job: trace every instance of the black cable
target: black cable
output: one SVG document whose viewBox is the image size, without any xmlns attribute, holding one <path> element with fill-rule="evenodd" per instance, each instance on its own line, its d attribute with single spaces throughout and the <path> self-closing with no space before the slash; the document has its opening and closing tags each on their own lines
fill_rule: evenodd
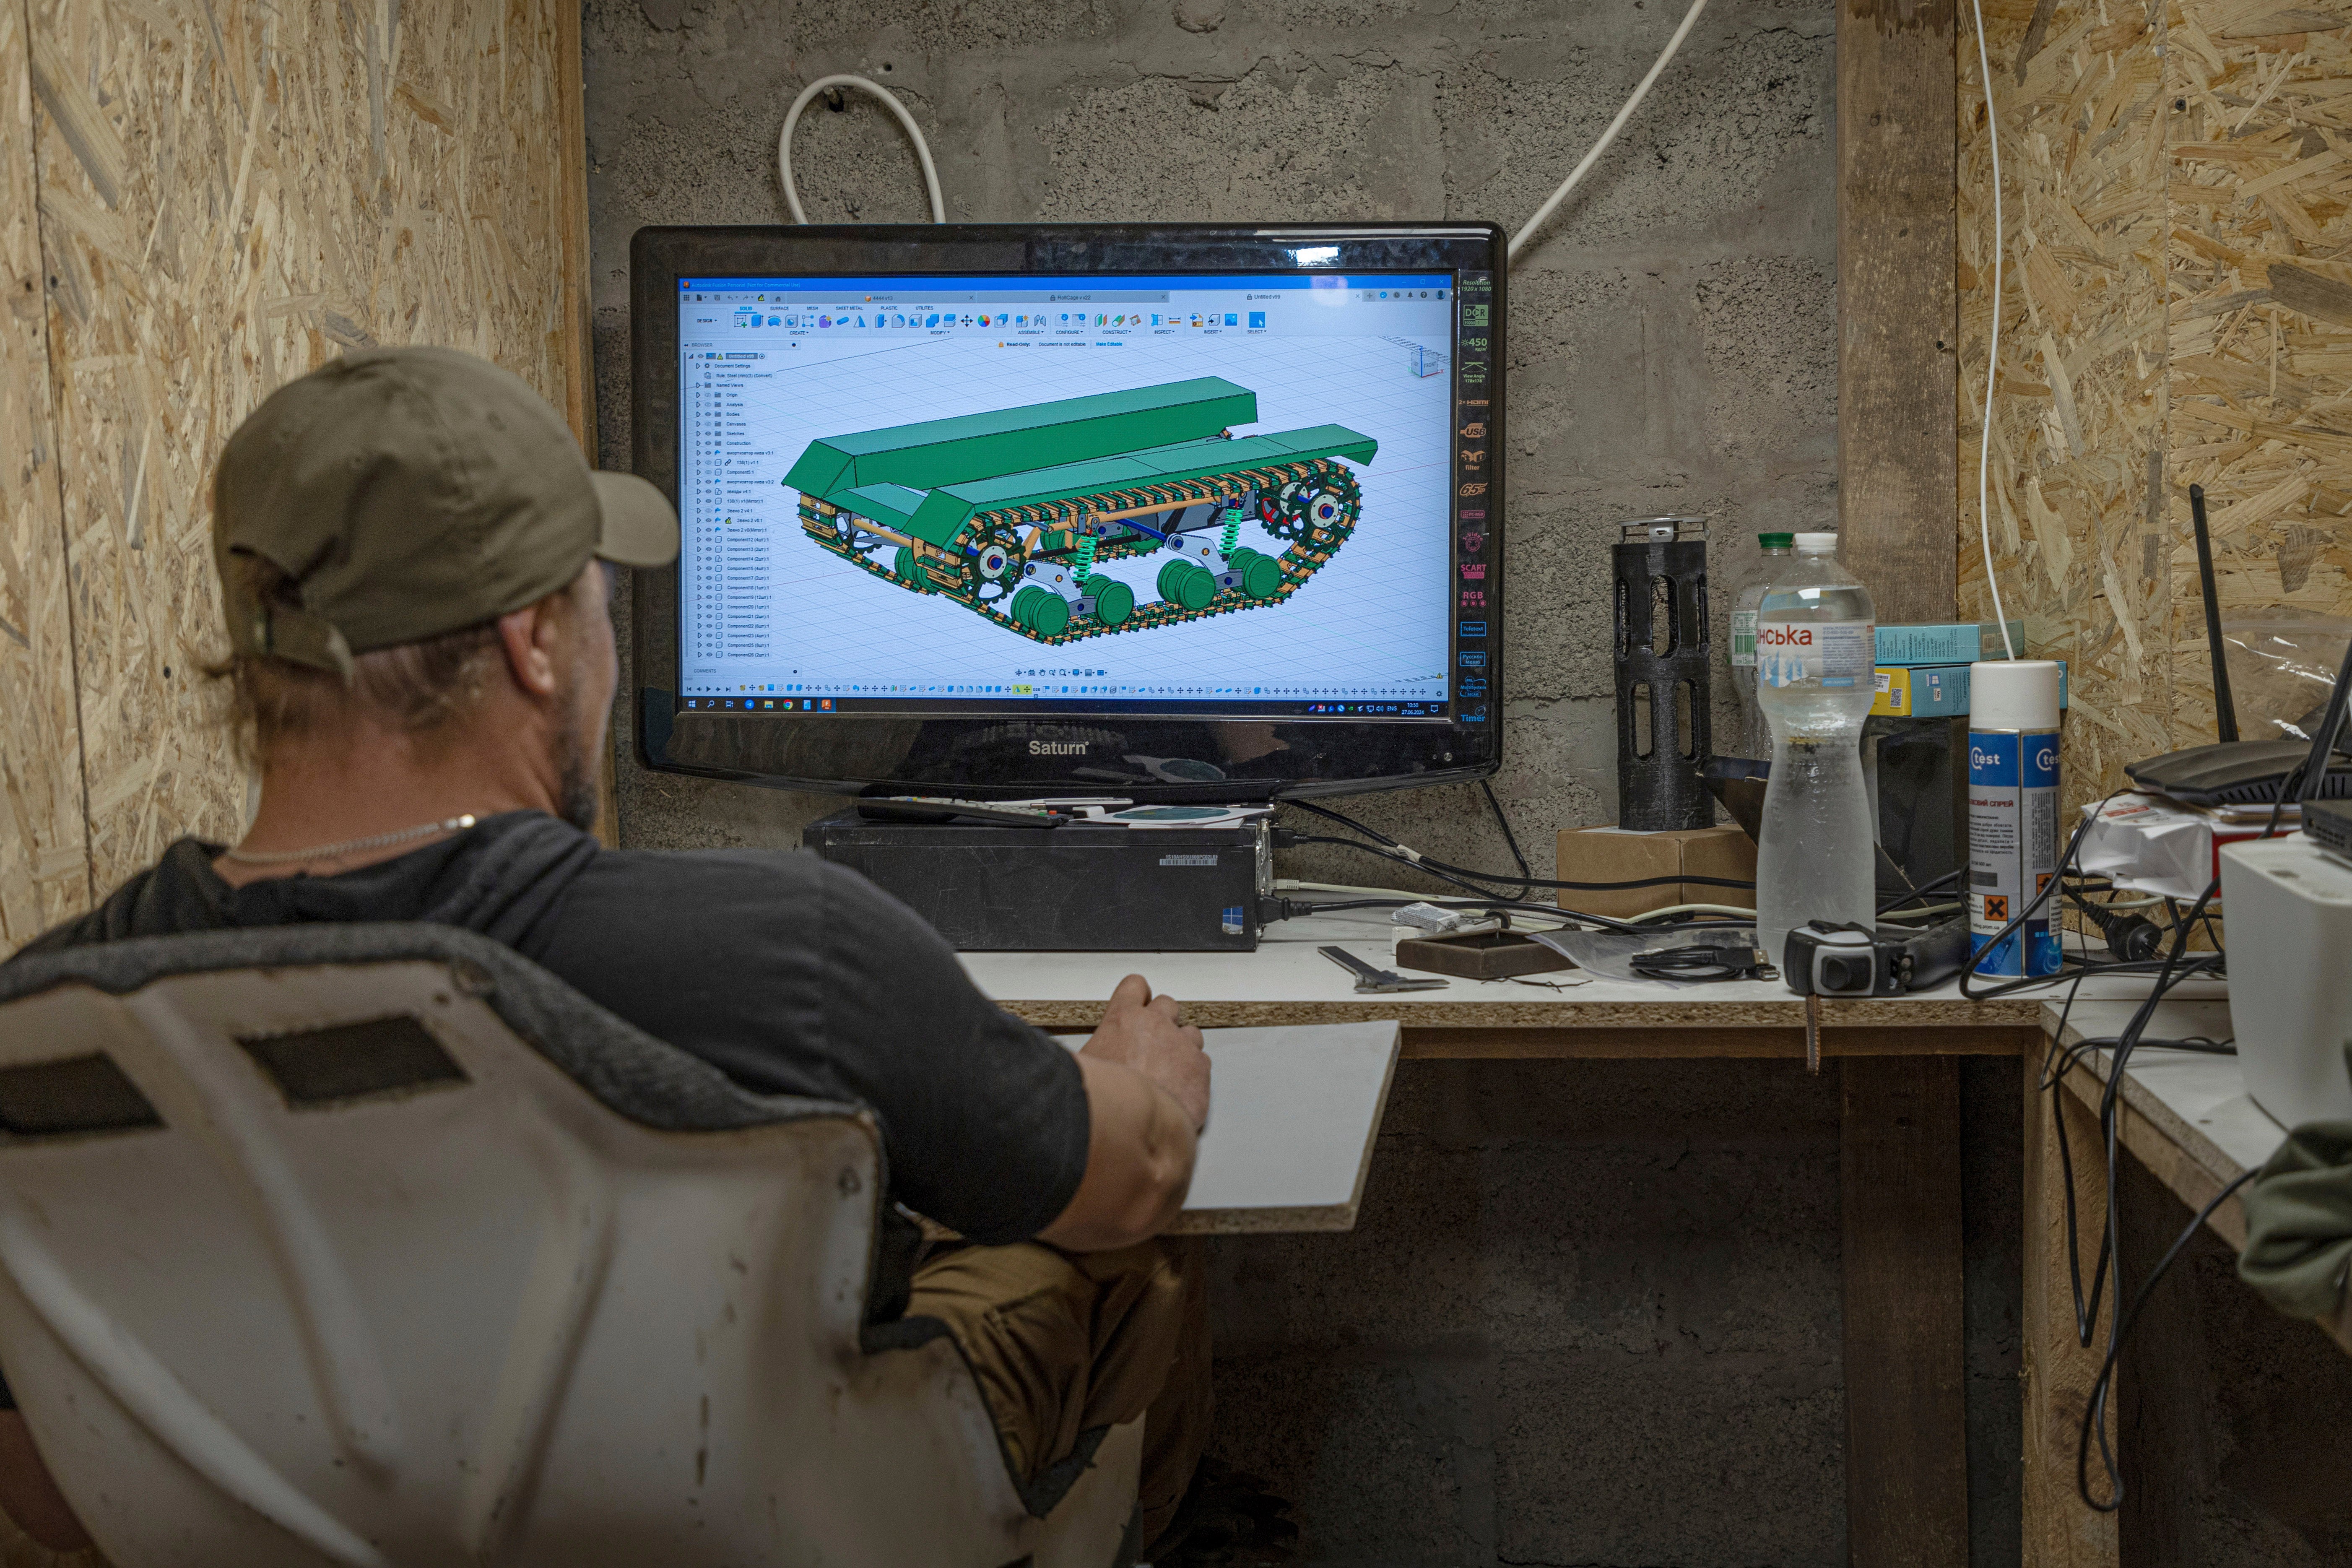
<svg viewBox="0 0 2352 1568">
<path fill-rule="evenodd" d="M 1433 874 L 1452 873 L 1446 879 L 1468 878 L 1487 883 L 1508 884 L 1522 882 L 1521 877 L 1479 871 L 1423 857 L 1377 829 L 1308 801 L 1291 799 L 1281 802 L 1339 824 L 1375 841 L 1412 865 L 1432 869 Z M 1675 884 L 1717 887 L 1753 890 L 1756 884 L 1752 881 L 1681 875 L 1613 882 L 1593 882 L 1524 878 L 1526 888 L 1586 891 L 1611 891 Z M 1346 839 L 1299 834 L 1291 842 L 1349 844 L 1360 848 L 1370 848 Z"/>
<path fill-rule="evenodd" d="M 1522 850 L 1505 812 L 1487 780 L 1481 779 L 1480 787 L 1504 837 L 1507 848 L 1517 868 L 1521 896 L 1531 892 L 1534 886 L 1530 864 Z"/>
<path fill-rule="evenodd" d="M 2026 988 L 2021 983 L 2011 982 L 1980 993 L 1971 989 L 1971 982 L 1978 976 L 1978 966 L 2006 940 L 2019 932 L 2036 911 L 2064 881 L 2068 864 L 2076 859 L 2088 831 L 2105 806 L 2123 790 L 2118 786 L 2079 822 L 2059 857 L 2052 874 L 2025 906 L 1994 935 L 1977 949 L 1960 973 L 1961 996 L 1971 1001 L 1987 1000 Z M 2052 976 L 2024 976 L 2026 982 L 2047 982 Z M 2062 973 L 2063 962 L 2062 939 Z"/>
<path fill-rule="evenodd" d="M 1959 868 L 1935 879 L 1922 886 L 1907 889 L 1879 908 L 1877 912 L 1882 915 L 1896 911 L 1904 904 L 1916 899 L 1924 900 L 1928 895 L 1943 889 L 1965 875 L 1965 868 Z"/>
<path fill-rule="evenodd" d="M 2070 1142 L 2066 1130 L 2063 1100 L 2063 1080 L 2084 1055 L 2080 1048 L 2069 1050 L 2061 1045 L 2068 1017 L 2080 989 L 2080 973 L 2069 991 L 2045 1058 L 2043 1079 L 2037 1088 L 2052 1095 L 2052 1110 L 2062 1170 L 2067 1260 L 2078 1343 L 2088 1345 L 2095 1328 L 2098 1304 L 2105 1276 L 2106 1253 L 2104 1235 L 2086 1301 L 2080 1264 L 2079 1226 Z"/>
<path fill-rule="evenodd" d="M 1260 900 L 1261 922 L 1362 909 L 1396 909 L 1424 902 L 1442 909 L 1465 909 L 1540 914 L 1575 921 L 1586 921 L 1603 930 L 1630 934 L 1650 934 L 1658 928 L 1643 926 L 1545 904 L 1485 898 L 1471 900 L 1400 898 L 1372 898 L 1318 902 L 1277 898 Z"/>
<path fill-rule="evenodd" d="M 2153 1291 L 2187 1245 L 2225 1201 L 2260 1173 L 2260 1166 L 2248 1169 L 2224 1186 L 2192 1219 L 2158 1260 L 2119 1320 L 2092 1390 L 2078 1438 L 2077 1490 L 2085 1504 L 2098 1512 L 2114 1512 L 2121 1507 L 2125 1494 L 2106 1443 L 2105 1415 L 2121 1349 Z M 2102 1453 L 2111 1483 L 2111 1497 L 2105 1504 L 2090 1497 L 2087 1482 L 2087 1464 L 2091 1433 L 2095 1423 L 2098 1430 Z"/>
<path fill-rule="evenodd" d="M 2117 1187 L 2123 1083 L 2132 1057 L 2148 1022 L 2168 991 L 2182 979 L 2212 966 L 2219 959 L 2201 959 L 2180 971 L 2192 926 L 2220 889 L 2217 878 L 2199 895 L 2185 919 L 2178 920 L 2164 969 L 2109 1050 L 2108 1072 L 2098 1109 L 2106 1163 L 2106 1221 L 2103 1254 L 2114 1281 L 2114 1300 L 2123 1303 L 2126 1288 L 2120 1251 L 2120 1208 Z M 2086 1407 L 2078 1455 L 2078 1491 L 2087 1505 L 2103 1513 L 2119 1508 L 2126 1491 L 2119 1465 L 2106 1434 L 2104 1421 L 2109 1385 L 2102 1384 Z M 2087 1455 L 2094 1427 L 2111 1500 L 2104 1505 L 2090 1498 L 2087 1483 Z M 2128 1314 L 2120 1310 L 2111 1316 L 2105 1360 L 2110 1367 L 2118 1355 Z M 2134 1305 L 2144 1300 L 2145 1284 Z"/>
<path fill-rule="evenodd" d="M 2162 950 L 2163 931 L 2156 923 L 2135 910 L 2114 910 L 2090 901 L 2074 888 L 2067 888 L 2064 895 L 2100 932 L 2110 952 L 2118 960 L 2132 962 L 2147 961 Z"/>
<path fill-rule="evenodd" d="M 1475 891 L 1483 890 L 1465 878 L 1500 884 L 1516 883 L 1521 879 L 1475 872 L 1422 857 L 1407 855 L 1401 847 L 1392 849 L 1332 835 L 1290 833 L 1287 838 L 1276 840 L 1277 848 L 1297 844 L 1325 844 L 1349 847 L 1416 868 Z M 1689 876 L 1675 875 L 1613 882 L 1578 882 L 1528 879 L 1532 888 L 1587 891 L 1609 891 L 1690 884 L 1753 889 L 1753 883 Z"/>
</svg>

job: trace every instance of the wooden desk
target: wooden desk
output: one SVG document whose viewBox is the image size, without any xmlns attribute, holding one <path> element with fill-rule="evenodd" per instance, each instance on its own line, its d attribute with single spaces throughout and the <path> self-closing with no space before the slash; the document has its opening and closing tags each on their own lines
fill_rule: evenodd
<svg viewBox="0 0 2352 1568">
<path fill-rule="evenodd" d="M 2056 1108 L 2040 1089 L 2039 1058 L 2029 1061 L 2025 1082 L 2025 1561 L 2076 1568 L 2114 1568 L 2119 1552 L 2115 1517 L 2089 1510 L 2075 1493 L 2075 1461 L 2082 1413 L 2101 1364 L 2113 1300 L 2104 1300 L 2090 1348 L 2080 1343 L 2066 1257 L 2065 1177 L 2059 1154 L 2055 1117 L 2063 1115 L 2072 1160 L 2080 1266 L 2086 1285 L 2098 1250 L 2107 1185 L 2096 1110 L 2114 1071 L 2111 1052 L 2094 1048 L 2067 1072 Z M 2248 1169 L 2265 1163 L 2286 1135 L 2246 1094 L 2235 1058 L 2143 1047 L 2135 1051 L 2119 1090 L 2118 1142 L 2195 1213 Z M 2043 1027 L 2065 1047 L 2118 1035 L 2137 1008 L 2129 1000 L 2077 1001 L 2060 1030 L 2060 1008 L 2045 1002 Z M 2146 1030 L 2150 1037 L 2230 1037 L 2226 1000 L 2167 998 Z M 2209 1225 L 2234 1248 L 2242 1250 L 2246 1237 L 2243 1207 L 2234 1194 L 2215 1209 Z M 2352 1305 L 2336 1321 L 2321 1325 L 2348 1352 L 2352 1352 Z"/>
<path fill-rule="evenodd" d="M 1970 1004 L 1952 986 L 1914 996 L 1825 1003 L 1822 1047 L 1841 1073 L 1844 1372 L 1849 1519 L 1901 1521 L 1901 1528 L 1853 1533 L 1855 1568 L 1962 1568 L 1968 1554 L 1958 1056 L 2023 1054 L 2037 1061 L 2042 1039 L 2039 996 Z M 1278 925 L 1256 953 L 966 953 L 961 959 L 977 984 L 1009 1010 L 1055 1032 L 1091 1029 L 1118 979 L 1134 972 L 1182 1000 L 1192 1021 L 1209 1028 L 1397 1019 L 1406 1058 L 1803 1058 L 1803 1003 L 1779 983 L 1732 983 L 1681 988 L 1555 973 L 1530 978 L 1570 984 L 1557 990 L 1522 983 L 1455 980 L 1444 990 L 1365 996 L 1316 947 L 1331 942 L 1390 967 L 1393 929 L 1381 911 L 1353 911 Z M 2140 982 L 2086 982 L 2084 996 L 2132 996 Z"/>
<path fill-rule="evenodd" d="M 1255 953 L 967 953 L 960 956 L 977 984 L 1007 1009 L 1051 1031 L 1090 1030 L 1118 978 L 1135 972 L 1185 1003 L 1190 1020 L 1206 1028 L 1395 1019 L 1402 1025 L 1405 1058 L 1803 1057 L 1803 1001 L 1778 982 L 1737 982 L 1670 989 L 1656 984 L 1586 978 L 1558 990 L 1521 982 L 1454 980 L 1444 990 L 1360 996 L 1348 974 L 1315 950 L 1332 942 L 1390 968 L 1393 929 L 1378 910 L 1283 922 Z M 2030 995 L 1971 1004 L 1948 986 L 1905 997 L 1825 1002 L 1822 1007 L 1824 1056 L 1876 1058 L 2016 1055 L 2041 1047 L 2041 997 Z M 2084 995 L 2133 995 L 2133 981 L 2086 983 Z M 1556 984 L 1579 981 L 1578 971 L 1529 977 Z"/>
</svg>

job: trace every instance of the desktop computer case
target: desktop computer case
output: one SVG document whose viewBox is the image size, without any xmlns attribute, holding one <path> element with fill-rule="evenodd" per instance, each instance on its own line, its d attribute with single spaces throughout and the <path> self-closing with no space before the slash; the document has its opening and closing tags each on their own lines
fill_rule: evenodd
<svg viewBox="0 0 2352 1568">
<path fill-rule="evenodd" d="M 1259 938 L 1258 900 L 1272 889 L 1270 852 L 1264 823 L 1210 828 L 1138 828 L 1074 824 L 1052 829 L 869 821 L 849 812 L 818 821 L 803 830 L 803 847 L 861 874 L 922 916 L 958 951 L 1255 951 Z"/>
</svg>

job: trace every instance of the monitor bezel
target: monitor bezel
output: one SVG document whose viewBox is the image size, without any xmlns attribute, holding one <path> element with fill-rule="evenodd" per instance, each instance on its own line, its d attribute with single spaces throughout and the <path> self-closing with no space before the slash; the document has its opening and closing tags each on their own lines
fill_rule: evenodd
<svg viewBox="0 0 2352 1568">
<path fill-rule="evenodd" d="M 1094 714 L 960 708 L 949 712 L 715 713 L 679 708 L 678 567 L 632 573 L 632 739 L 640 765 L 652 770 L 819 793 L 953 795 L 971 798 L 1115 795 L 1142 801 L 1245 801 L 1461 783 L 1492 775 L 1500 764 L 1505 663 L 1502 611 L 1507 258 L 1504 231 L 1490 223 L 1380 222 L 1341 225 L 748 226 L 642 227 L 631 241 L 633 468 L 678 504 L 677 280 L 680 277 L 1297 272 L 1301 247 L 1329 251 L 1316 271 L 1484 273 L 1490 289 L 1485 387 L 1465 389 L 1458 288 L 1452 379 L 1456 416 L 1465 416 L 1465 391 L 1483 389 L 1486 468 L 1468 477 L 1456 444 L 1448 584 L 1458 580 L 1468 531 L 1481 546 L 1486 599 L 1482 699 L 1451 701 L 1444 720 L 1137 712 Z M 1465 654 L 1462 619 L 1454 620 L 1449 667 Z"/>
</svg>

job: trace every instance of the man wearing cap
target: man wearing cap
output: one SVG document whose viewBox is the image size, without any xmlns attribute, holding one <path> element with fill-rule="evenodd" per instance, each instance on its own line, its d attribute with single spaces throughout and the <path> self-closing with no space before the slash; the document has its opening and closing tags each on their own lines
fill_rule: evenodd
<svg viewBox="0 0 2352 1568">
<path fill-rule="evenodd" d="M 863 879 L 809 855 L 766 851 L 619 852 L 590 837 L 616 673 L 606 563 L 660 568 L 676 556 L 679 524 L 665 497 L 635 476 L 592 471 L 555 412 L 514 375 L 454 350 L 405 348 L 352 353 L 278 390 L 229 438 L 215 478 L 214 535 L 230 651 L 221 667 L 239 738 L 262 776 L 258 811 L 234 847 L 184 837 L 88 915 L 35 940 L 26 952 L 137 937 L 310 921 L 427 921 L 465 927 L 507 944 L 604 1007 L 758 1091 L 859 1101 L 878 1118 L 895 1201 L 970 1239 L 916 1266 L 920 1233 L 889 1211 L 873 1293 L 876 1315 L 943 1321 L 973 1367 L 1017 1481 L 1036 1483 L 1095 1429 L 1147 1415 L 1139 1541 L 1168 1532 L 1206 1438 L 1209 1401 L 1204 1287 L 1197 1251 L 1153 1238 L 1181 1205 L 1208 1100 L 1208 1061 L 1176 1005 L 1129 975 L 1086 1048 L 1075 1055 L 982 997 L 935 932 Z M 46 1543 L 65 1550 L 85 1541 L 8 1399 L 0 1414 L 0 1508 Z"/>
</svg>

